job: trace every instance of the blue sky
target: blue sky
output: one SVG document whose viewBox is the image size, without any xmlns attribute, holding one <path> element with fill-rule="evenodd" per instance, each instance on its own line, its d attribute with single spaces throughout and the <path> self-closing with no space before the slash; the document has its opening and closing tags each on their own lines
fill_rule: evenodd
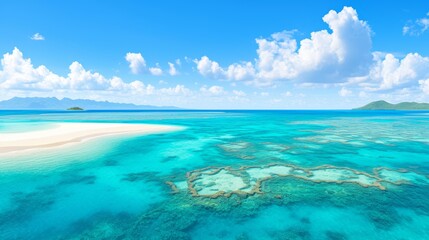
<svg viewBox="0 0 429 240">
<path fill-rule="evenodd" d="M 209 3 L 201 1 L 22 1 L 0 1 L 0 52 L 3 56 L 0 71 L 0 100 L 16 96 L 47 96 L 81 98 L 159 105 L 173 105 L 189 108 L 258 108 L 297 109 L 351 108 L 373 100 L 384 99 L 394 102 L 405 101 L 429 101 L 429 4 L 425 1 L 377 1 L 371 4 L 365 1 L 215 1 Z"/>
</svg>

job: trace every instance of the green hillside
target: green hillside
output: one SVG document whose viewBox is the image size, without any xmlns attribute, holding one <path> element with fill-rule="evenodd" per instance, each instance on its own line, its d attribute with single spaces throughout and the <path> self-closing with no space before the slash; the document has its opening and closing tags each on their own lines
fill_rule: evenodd
<svg viewBox="0 0 429 240">
<path fill-rule="evenodd" d="M 378 101 L 372 102 L 362 107 L 354 109 L 355 110 L 429 110 L 429 104 L 427 103 L 407 102 L 403 102 L 396 104 L 392 104 L 387 102 L 383 100 Z"/>
</svg>

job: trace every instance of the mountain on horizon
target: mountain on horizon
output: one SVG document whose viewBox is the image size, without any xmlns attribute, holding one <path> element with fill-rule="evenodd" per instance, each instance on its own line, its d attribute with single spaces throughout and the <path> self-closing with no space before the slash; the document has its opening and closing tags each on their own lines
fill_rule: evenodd
<svg viewBox="0 0 429 240">
<path fill-rule="evenodd" d="M 354 110 L 429 110 L 429 104 L 427 103 L 407 102 L 403 102 L 396 104 L 392 104 L 383 100 L 378 100 L 380 101 L 375 101 L 368 104 L 359 108 L 355 108 Z"/>
<path fill-rule="evenodd" d="M 78 107 L 82 108 L 86 110 L 169 110 L 180 109 L 173 106 L 161 106 L 143 105 L 139 105 L 124 103 L 116 103 L 105 101 L 99 101 L 84 99 L 72 99 L 68 98 L 58 99 L 54 97 L 43 98 L 43 97 L 15 97 L 8 100 L 0 101 L 0 109 L 29 110 L 42 110 L 46 109 L 53 110 L 65 110 L 71 107 Z"/>
</svg>

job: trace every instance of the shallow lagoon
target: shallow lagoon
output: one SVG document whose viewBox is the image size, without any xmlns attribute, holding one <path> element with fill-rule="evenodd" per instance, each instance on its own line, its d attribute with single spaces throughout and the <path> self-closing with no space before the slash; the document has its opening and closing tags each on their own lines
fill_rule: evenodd
<svg viewBox="0 0 429 240">
<path fill-rule="evenodd" d="M 118 122 L 170 124 L 187 127 L 184 131 L 154 135 L 127 137 L 110 137 L 91 141 L 82 146 L 29 156 L 0 159 L 0 239 L 368 239 L 429 239 L 429 156 L 429 117 L 427 112 L 296 111 L 222 111 L 158 112 L 154 111 L 76 112 L 11 111 L 0 113 L 0 130 L 5 131 L 20 131 L 44 128 L 57 121 Z M 192 189 L 197 190 L 205 194 L 193 194 Z M 258 183 L 258 192 L 251 189 Z M 373 183 L 382 181 L 381 188 Z"/>
</svg>

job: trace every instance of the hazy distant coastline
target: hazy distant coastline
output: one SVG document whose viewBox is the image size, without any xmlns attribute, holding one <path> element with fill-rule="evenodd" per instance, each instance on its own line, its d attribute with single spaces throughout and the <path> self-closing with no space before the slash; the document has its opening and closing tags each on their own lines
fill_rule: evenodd
<svg viewBox="0 0 429 240">
<path fill-rule="evenodd" d="M 174 106 L 160 106 L 144 105 L 140 105 L 125 103 L 116 103 L 105 101 L 99 101 L 84 99 L 72 99 L 68 98 L 58 99 L 54 97 L 49 98 L 35 97 L 21 98 L 23 97 L 15 97 L 8 100 L 0 101 L 0 109 L 4 109 L 41 110 L 65 110 L 71 107 L 78 106 L 86 110 L 158 110 L 169 110 L 180 109 Z"/>
</svg>

